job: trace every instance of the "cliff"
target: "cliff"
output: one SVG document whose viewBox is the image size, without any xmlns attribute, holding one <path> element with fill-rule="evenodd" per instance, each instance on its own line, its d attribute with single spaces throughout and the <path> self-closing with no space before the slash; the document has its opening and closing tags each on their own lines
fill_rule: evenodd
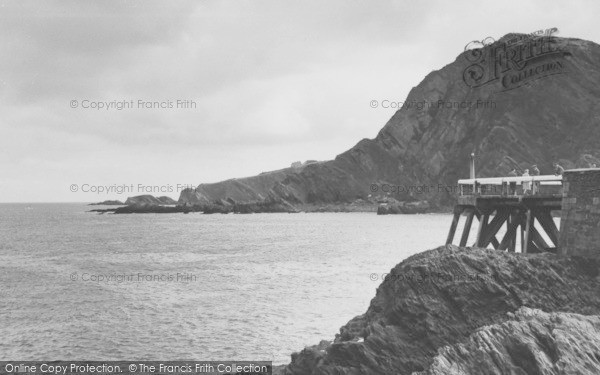
<svg viewBox="0 0 600 375">
<path fill-rule="evenodd" d="M 578 347 L 592 347 L 598 339 L 577 343 L 566 340 L 586 330 L 593 334 L 586 324 L 597 330 L 597 317 L 584 318 L 572 317 L 573 322 L 560 322 L 561 315 L 546 316 L 540 313 L 528 321 L 523 311 L 514 315 L 522 306 L 552 312 L 600 315 L 600 262 L 586 259 L 561 257 L 551 254 L 524 255 L 477 248 L 460 248 L 450 245 L 412 256 L 395 267 L 380 285 L 366 313 L 356 317 L 343 327 L 332 343 L 325 342 L 292 355 L 292 362 L 281 372 L 285 374 L 407 374 L 426 371 L 425 374 L 552 374 L 556 372 L 531 372 L 528 366 L 540 366 L 541 357 L 531 357 L 536 345 L 544 345 L 544 353 L 548 353 L 548 368 L 559 368 L 561 359 L 577 357 L 577 363 L 598 363 L 596 357 L 588 358 L 589 351 L 578 351 Z M 497 363 L 514 360 L 511 365 L 522 370 L 489 372 L 476 370 L 487 368 L 496 349 L 498 353 L 510 353 L 498 355 Z M 552 325 L 538 328 L 548 318 L 559 328 L 582 323 L 580 329 L 557 336 L 549 336 Z M 463 372 L 445 370 L 459 365 L 466 369 L 476 369 Z M 487 346 L 478 346 L 478 342 L 491 335 Z M 551 342 L 551 337 L 568 341 Z M 471 347 L 477 347 L 481 352 L 469 351 Z M 597 374 L 591 370 L 581 374 Z M 529 343 L 529 347 L 518 343 Z"/>
<path fill-rule="evenodd" d="M 543 174 L 552 172 L 552 162 L 559 161 L 565 168 L 586 167 L 600 162 L 600 46 L 592 42 L 565 38 L 549 38 L 544 46 L 537 40 L 531 42 L 531 56 L 516 56 L 509 54 L 515 46 L 506 46 L 507 37 L 485 48 L 461 53 L 454 62 L 427 75 L 420 84 L 411 90 L 402 109 L 397 111 L 374 139 L 364 139 L 332 160 L 209 184 L 201 184 L 195 189 L 187 189 L 180 194 L 179 203 L 186 205 L 204 204 L 224 201 L 244 203 L 268 200 L 288 203 L 295 206 L 353 202 L 358 199 L 377 203 L 380 197 L 391 196 L 402 202 L 427 200 L 434 208 L 452 203 L 457 178 L 467 178 L 471 151 L 476 153 L 478 177 L 505 175 L 511 168 L 524 169 L 536 163 Z M 382 192 L 384 183 L 397 187 L 395 192 Z M 495 56 L 493 69 L 488 67 L 490 56 Z"/>
</svg>

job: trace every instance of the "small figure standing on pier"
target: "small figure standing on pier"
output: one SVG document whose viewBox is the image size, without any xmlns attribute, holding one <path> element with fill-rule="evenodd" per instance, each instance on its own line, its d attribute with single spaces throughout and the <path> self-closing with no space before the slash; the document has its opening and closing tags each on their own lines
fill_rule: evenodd
<svg viewBox="0 0 600 375">
<path fill-rule="evenodd" d="M 531 182 L 529 181 L 525 181 L 522 183 L 523 187 L 523 195 L 526 195 L 531 194 Z M 530 176 L 529 171 L 529 169 L 525 169 L 525 170 L 522 176 L 524 177 L 528 177 Z"/>
<path fill-rule="evenodd" d="M 532 167 L 532 171 L 531 175 L 534 176 L 538 176 L 540 175 L 540 171 L 537 166 L 537 165 L 534 164 Z M 538 181 L 534 181 L 536 182 L 533 182 L 533 193 L 534 195 L 538 193 L 539 191 L 540 184 Z"/>
<path fill-rule="evenodd" d="M 555 175 L 562 175 L 564 171 L 564 168 L 557 163 L 554 163 L 555 173 Z"/>
</svg>

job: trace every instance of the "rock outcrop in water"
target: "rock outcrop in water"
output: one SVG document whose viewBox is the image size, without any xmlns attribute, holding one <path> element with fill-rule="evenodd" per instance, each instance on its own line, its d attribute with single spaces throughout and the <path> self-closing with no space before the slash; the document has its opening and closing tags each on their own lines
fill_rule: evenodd
<svg viewBox="0 0 600 375">
<path fill-rule="evenodd" d="M 530 372 L 535 367 L 559 368 L 562 360 L 568 359 L 579 365 L 595 360 L 594 352 L 578 350 L 593 347 L 598 343 L 579 333 L 592 328 L 598 329 L 596 316 L 588 318 L 561 314 L 572 313 L 587 315 L 600 315 L 600 262 L 586 259 L 561 257 L 549 253 L 525 255 L 473 248 L 460 248 L 450 245 L 410 257 L 395 267 L 380 285 L 366 313 L 355 318 L 342 328 L 331 344 L 323 343 L 292 355 L 292 361 L 281 373 L 288 374 L 408 374 L 426 371 L 425 374 L 455 374 L 478 375 L 483 373 L 506 374 L 564 374 L 568 372 Z M 514 371 L 487 372 L 473 369 L 484 369 L 493 365 L 487 361 L 495 355 L 499 356 L 494 364 L 513 362 Z M 541 363 L 543 358 L 528 355 L 528 349 L 534 350 L 537 345 L 542 345 L 549 358 L 547 363 Z M 547 334 L 553 325 L 559 329 L 581 324 L 581 329 L 551 336 Z M 530 314 L 526 310 L 516 313 L 522 307 L 562 313 L 557 315 Z M 487 337 L 488 347 L 478 347 L 481 353 L 463 351 Z M 443 372 L 459 365 L 467 371 Z M 578 343 L 567 341 L 571 337 L 580 337 L 583 341 Z M 555 322 L 541 328 L 545 321 Z M 598 374 L 590 370 L 581 374 Z M 531 342 L 531 335 L 535 335 L 537 341 Z M 587 369 L 593 369 L 597 361 Z"/>
<path fill-rule="evenodd" d="M 124 203 L 118 200 L 107 200 L 105 201 L 104 201 L 96 203 L 90 203 L 89 205 L 93 206 L 98 205 L 106 205 L 110 206 L 119 205 L 124 205 Z"/>
<path fill-rule="evenodd" d="M 378 215 L 399 214 L 409 214 L 424 213 L 429 211 L 431 207 L 427 201 L 417 201 L 413 202 L 391 202 L 383 203 L 378 206 L 377 213 Z"/>
<path fill-rule="evenodd" d="M 178 202 L 167 196 L 155 197 L 151 195 L 141 195 L 139 196 L 130 197 L 125 201 L 125 205 L 174 205 Z"/>
<path fill-rule="evenodd" d="M 405 101 L 405 107 L 397 111 L 374 139 L 363 139 L 354 147 L 331 160 L 261 174 L 253 177 L 234 179 L 212 184 L 201 184 L 195 189 L 187 189 L 180 194 L 179 204 L 208 204 L 229 199 L 239 203 L 257 202 L 273 199 L 298 207 L 305 205 L 331 205 L 386 196 L 391 196 L 400 201 L 428 201 L 433 208 L 452 204 L 457 179 L 468 177 L 468 168 L 471 151 L 476 153 L 478 176 L 504 176 L 511 168 L 524 169 L 536 163 L 543 174 L 552 172 L 552 162 L 559 161 L 565 168 L 584 167 L 600 163 L 600 46 L 595 43 L 576 39 L 550 38 L 548 48 L 557 52 L 547 56 L 542 70 L 561 65 L 560 74 L 544 75 L 519 87 L 504 87 L 505 81 L 519 79 L 537 72 L 540 58 L 507 62 L 506 52 L 501 62 L 507 70 L 503 77 L 478 86 L 470 82 L 478 73 L 472 69 L 473 57 L 471 52 L 462 52 L 454 62 L 427 75 L 419 85 L 411 90 Z M 484 48 L 483 53 L 504 46 L 507 38 Z M 532 49 L 538 48 L 538 41 L 532 41 Z M 391 188 L 383 191 L 384 184 Z"/>
<path fill-rule="evenodd" d="M 122 207 L 108 209 L 96 209 L 88 211 L 90 212 L 96 212 L 101 214 L 108 213 L 122 214 L 139 213 L 188 213 L 194 211 L 188 207 L 177 205 L 178 202 L 167 196 L 155 197 L 151 195 L 142 195 L 138 196 L 130 197 L 123 203 L 116 201 L 105 201 L 94 205 L 98 205 L 109 204 L 106 202 L 116 202 L 109 205 L 126 205 Z"/>
</svg>

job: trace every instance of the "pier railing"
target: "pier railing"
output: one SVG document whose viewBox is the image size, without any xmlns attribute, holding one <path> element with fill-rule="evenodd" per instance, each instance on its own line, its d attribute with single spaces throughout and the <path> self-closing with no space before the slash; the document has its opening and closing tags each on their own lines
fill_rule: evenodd
<svg viewBox="0 0 600 375">
<path fill-rule="evenodd" d="M 489 196 L 504 197 L 530 195 L 548 196 L 549 195 L 562 195 L 562 175 L 542 175 L 540 176 L 499 177 L 489 178 L 463 179 L 458 181 L 460 196 Z"/>
</svg>

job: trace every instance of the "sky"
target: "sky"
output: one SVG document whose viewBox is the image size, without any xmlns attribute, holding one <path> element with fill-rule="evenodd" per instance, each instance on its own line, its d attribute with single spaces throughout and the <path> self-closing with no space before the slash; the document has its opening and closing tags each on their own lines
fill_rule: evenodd
<svg viewBox="0 0 600 375">
<path fill-rule="evenodd" d="M 557 35 L 600 42 L 600 30 L 597 26 L 599 1 L 401 1 L 290 1 L 286 0 L 184 1 L 0 1 L 0 202 L 95 202 L 143 194 L 164 195 L 177 199 L 183 187 L 252 175 L 289 166 L 293 161 L 330 160 L 364 138 L 373 138 L 396 110 L 371 106 L 371 101 L 401 101 L 428 73 L 453 62 L 468 42 L 491 36 L 496 39 L 510 32 L 529 32 L 557 27 Z"/>
</svg>

